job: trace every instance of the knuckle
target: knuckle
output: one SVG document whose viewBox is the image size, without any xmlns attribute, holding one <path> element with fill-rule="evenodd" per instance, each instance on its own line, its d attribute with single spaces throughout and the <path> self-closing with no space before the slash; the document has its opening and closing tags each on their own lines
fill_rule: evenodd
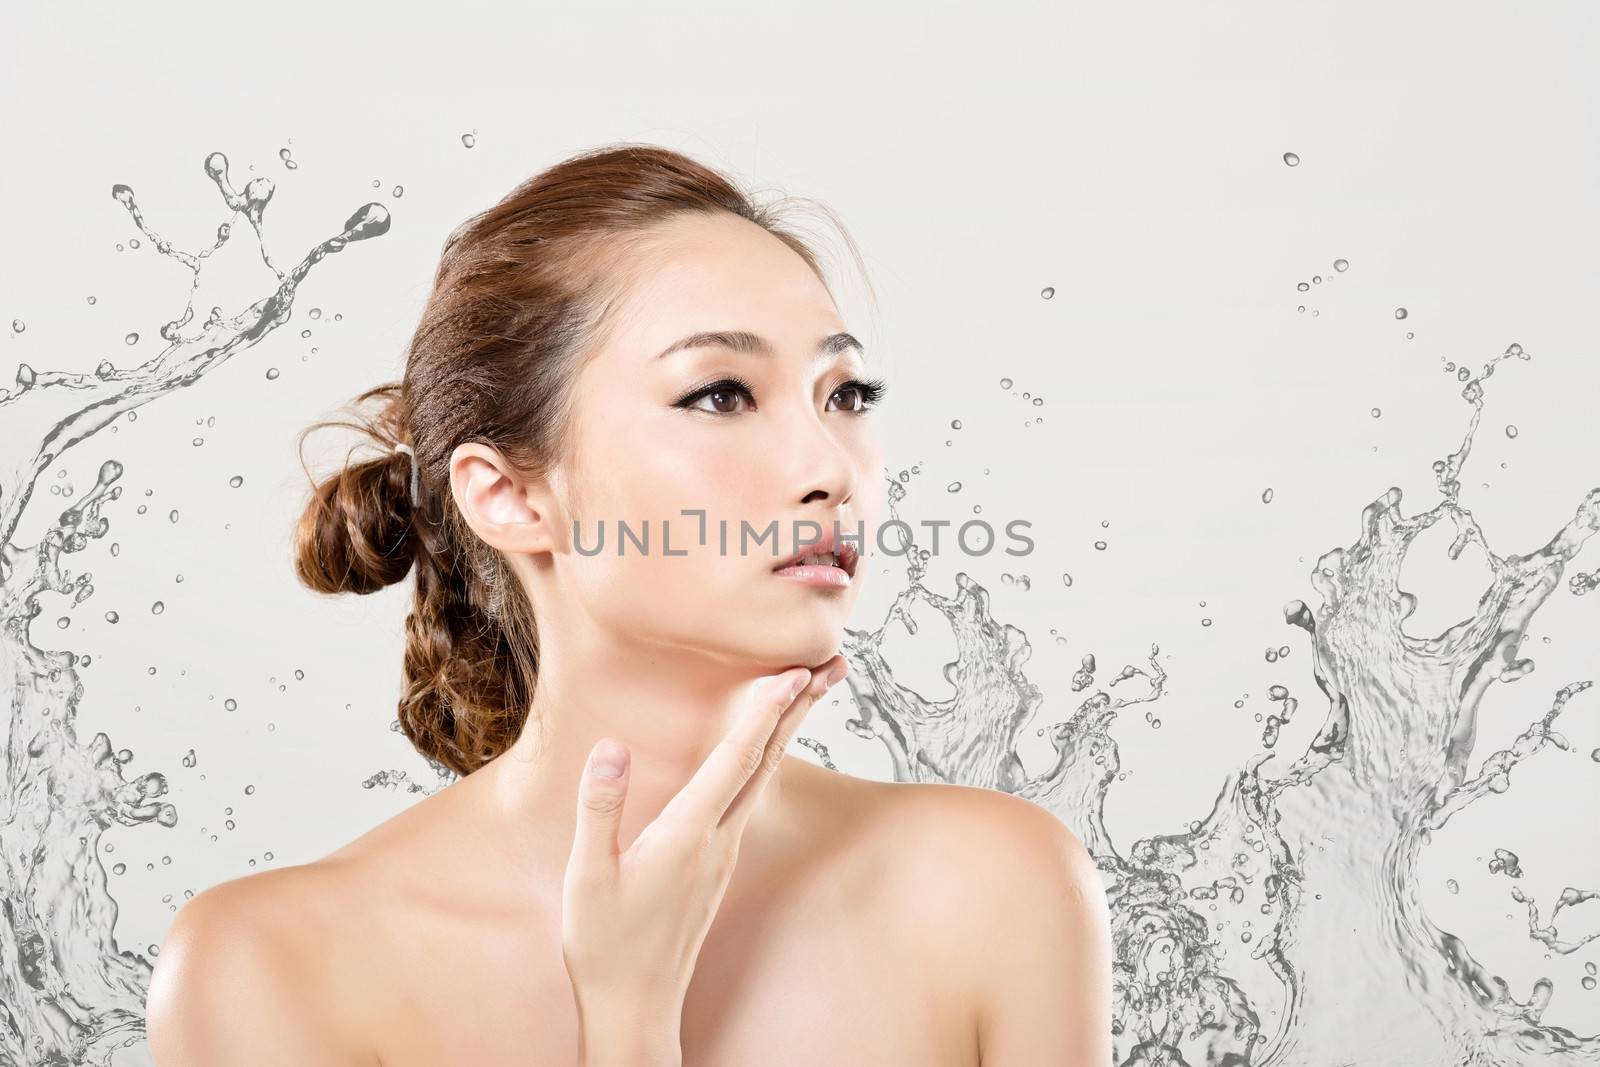
<svg viewBox="0 0 1600 1067">
<path fill-rule="evenodd" d="M 592 793 L 586 795 L 584 799 L 584 805 L 587 810 L 599 815 L 611 815 L 618 811 L 623 805 L 624 799 L 621 795 L 613 793 Z"/>
<path fill-rule="evenodd" d="M 763 767 L 766 772 L 775 772 L 785 757 L 787 745 L 786 739 L 780 739 L 766 751 L 763 760 Z"/>
<path fill-rule="evenodd" d="M 747 777 L 756 773 L 762 765 L 766 757 L 766 745 L 748 745 L 741 749 L 739 757 L 739 765 L 741 770 Z"/>
</svg>

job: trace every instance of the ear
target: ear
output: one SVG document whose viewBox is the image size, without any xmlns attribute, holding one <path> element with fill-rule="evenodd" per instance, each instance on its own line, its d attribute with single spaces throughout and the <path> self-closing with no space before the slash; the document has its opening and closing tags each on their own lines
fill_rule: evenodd
<svg viewBox="0 0 1600 1067">
<path fill-rule="evenodd" d="M 548 479 L 530 479 L 519 473 L 501 453 L 487 444 L 469 443 L 457 446 L 450 459 L 449 472 L 451 491 L 455 502 L 471 529 L 488 544 L 501 551 L 523 554 L 556 551 L 559 547 L 562 512 Z"/>
</svg>

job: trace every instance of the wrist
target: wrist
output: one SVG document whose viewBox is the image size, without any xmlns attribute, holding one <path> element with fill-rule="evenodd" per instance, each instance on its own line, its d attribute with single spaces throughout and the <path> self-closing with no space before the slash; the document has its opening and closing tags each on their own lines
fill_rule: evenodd
<svg viewBox="0 0 1600 1067">
<path fill-rule="evenodd" d="M 580 1029 L 578 1052 L 578 1067 L 682 1067 L 681 1047 L 676 1033 L 667 1034 L 626 1027 L 602 1027 L 586 1030 Z"/>
<path fill-rule="evenodd" d="M 578 1005 L 579 1067 L 681 1067 L 680 1012 L 645 1011 L 636 1002 L 625 1005 L 586 1005 L 580 1000 Z"/>
</svg>

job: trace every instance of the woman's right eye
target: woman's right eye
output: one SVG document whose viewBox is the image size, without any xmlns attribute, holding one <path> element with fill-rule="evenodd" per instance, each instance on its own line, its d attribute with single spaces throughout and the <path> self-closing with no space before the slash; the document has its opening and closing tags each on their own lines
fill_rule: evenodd
<svg viewBox="0 0 1600 1067">
<path fill-rule="evenodd" d="M 674 406 L 720 415 L 737 413 L 738 398 L 742 396 L 754 403 L 754 398 L 748 383 L 732 378 L 721 380 L 695 390 L 676 401 Z M 701 401 L 710 401 L 710 407 L 706 406 Z"/>
</svg>

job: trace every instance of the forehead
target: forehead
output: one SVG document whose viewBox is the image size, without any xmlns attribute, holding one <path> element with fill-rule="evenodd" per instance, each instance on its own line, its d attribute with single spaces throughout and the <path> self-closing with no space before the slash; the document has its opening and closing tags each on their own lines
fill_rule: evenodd
<svg viewBox="0 0 1600 1067">
<path fill-rule="evenodd" d="M 798 351 L 810 357 L 820 336 L 843 328 L 829 289 L 794 249 L 761 227 L 742 218 L 721 212 L 676 217 L 650 231 L 632 250 L 629 279 L 617 300 L 613 330 L 601 356 L 620 357 L 637 366 L 680 338 L 696 331 L 747 330 L 770 339 L 783 351 Z"/>
</svg>

